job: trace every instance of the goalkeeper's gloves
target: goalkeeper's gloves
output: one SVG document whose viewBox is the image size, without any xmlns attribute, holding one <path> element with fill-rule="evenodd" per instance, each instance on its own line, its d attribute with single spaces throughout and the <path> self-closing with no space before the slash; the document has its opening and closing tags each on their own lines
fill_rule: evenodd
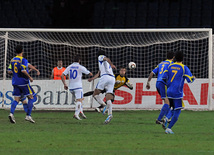
<svg viewBox="0 0 214 155">
<path fill-rule="evenodd" d="M 132 90 L 133 89 L 133 85 L 131 83 L 127 82 L 126 81 L 126 86 L 130 89 Z"/>
<path fill-rule="evenodd" d="M 122 83 L 120 82 L 122 81 L 118 80 L 114 82 L 116 83 L 114 84 L 117 84 Z"/>
</svg>

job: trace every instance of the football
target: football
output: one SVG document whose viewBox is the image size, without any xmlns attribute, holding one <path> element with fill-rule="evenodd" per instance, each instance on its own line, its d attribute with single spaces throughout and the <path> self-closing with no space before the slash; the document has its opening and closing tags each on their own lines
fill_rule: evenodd
<svg viewBox="0 0 214 155">
<path fill-rule="evenodd" d="M 133 62 L 129 62 L 128 67 L 129 65 L 129 69 L 135 69 L 136 68 L 136 64 Z"/>
</svg>

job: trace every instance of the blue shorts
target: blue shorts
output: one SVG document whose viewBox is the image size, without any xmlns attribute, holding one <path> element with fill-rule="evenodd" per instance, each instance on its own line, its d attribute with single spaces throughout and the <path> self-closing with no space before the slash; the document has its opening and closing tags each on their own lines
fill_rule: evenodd
<svg viewBox="0 0 214 155">
<path fill-rule="evenodd" d="M 23 86 L 13 85 L 13 96 L 22 97 L 23 98 L 30 95 L 34 95 L 32 94 L 35 93 L 31 86 L 28 84 Z"/>
<path fill-rule="evenodd" d="M 22 95 L 20 100 L 22 103 L 25 99 L 26 100 L 27 97 Z M 33 96 L 36 96 L 37 95 L 32 88 L 33 94 Z M 36 101 L 35 99 L 34 103 Z"/>
<path fill-rule="evenodd" d="M 170 106 L 171 108 L 172 106 L 174 110 L 181 109 L 183 109 L 185 107 L 183 101 L 183 99 L 175 99 L 169 98 Z"/>
<path fill-rule="evenodd" d="M 157 81 L 156 84 L 156 88 L 161 97 L 161 99 L 165 99 L 166 97 L 167 92 L 167 88 L 165 84 L 162 82 Z"/>
</svg>

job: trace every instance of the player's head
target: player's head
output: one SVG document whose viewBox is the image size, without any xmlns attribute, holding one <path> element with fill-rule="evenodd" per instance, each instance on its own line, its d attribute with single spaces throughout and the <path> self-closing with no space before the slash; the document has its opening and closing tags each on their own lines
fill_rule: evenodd
<svg viewBox="0 0 214 155">
<path fill-rule="evenodd" d="M 174 57 L 174 52 L 170 51 L 168 52 L 167 53 L 167 59 L 173 59 Z"/>
<path fill-rule="evenodd" d="M 183 52 L 181 51 L 179 51 L 175 53 L 175 60 L 178 62 L 182 62 L 183 60 Z"/>
<path fill-rule="evenodd" d="M 81 60 L 80 56 L 76 55 L 73 57 L 73 62 L 78 62 L 79 64 Z"/>
<path fill-rule="evenodd" d="M 99 50 L 97 53 L 98 58 L 100 55 L 105 55 L 105 51 L 103 50 Z"/>
<path fill-rule="evenodd" d="M 17 45 L 15 49 L 15 53 L 18 54 L 23 53 L 23 47 L 21 45 Z"/>
<path fill-rule="evenodd" d="M 57 63 L 57 65 L 60 69 L 63 65 L 63 61 L 62 60 L 58 60 Z"/>
<path fill-rule="evenodd" d="M 125 76 L 126 72 L 126 68 L 124 67 L 120 67 L 119 73 L 121 77 L 122 75 L 122 77 Z"/>
</svg>

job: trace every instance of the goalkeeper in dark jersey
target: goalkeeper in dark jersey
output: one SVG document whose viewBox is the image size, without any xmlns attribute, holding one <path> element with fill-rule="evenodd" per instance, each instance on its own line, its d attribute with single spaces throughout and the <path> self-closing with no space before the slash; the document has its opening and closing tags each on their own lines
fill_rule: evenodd
<svg viewBox="0 0 214 155">
<path fill-rule="evenodd" d="M 125 67 L 121 67 L 119 73 L 120 74 L 115 74 L 115 78 L 114 93 L 119 87 L 120 89 L 120 87 L 125 85 L 126 86 L 130 89 L 132 90 L 133 89 L 133 85 L 129 82 L 129 80 L 126 76 L 126 69 Z M 98 73 L 93 77 L 87 80 L 90 82 L 95 79 L 99 77 L 100 76 L 100 72 L 98 70 Z M 92 95 L 94 91 L 90 91 L 83 94 L 84 97 Z M 101 111 L 104 106 L 102 105 L 101 105 L 95 109 L 97 112 L 101 112 Z M 105 89 L 101 92 L 104 93 L 105 93 Z M 112 103 L 114 101 L 113 99 Z"/>
</svg>

